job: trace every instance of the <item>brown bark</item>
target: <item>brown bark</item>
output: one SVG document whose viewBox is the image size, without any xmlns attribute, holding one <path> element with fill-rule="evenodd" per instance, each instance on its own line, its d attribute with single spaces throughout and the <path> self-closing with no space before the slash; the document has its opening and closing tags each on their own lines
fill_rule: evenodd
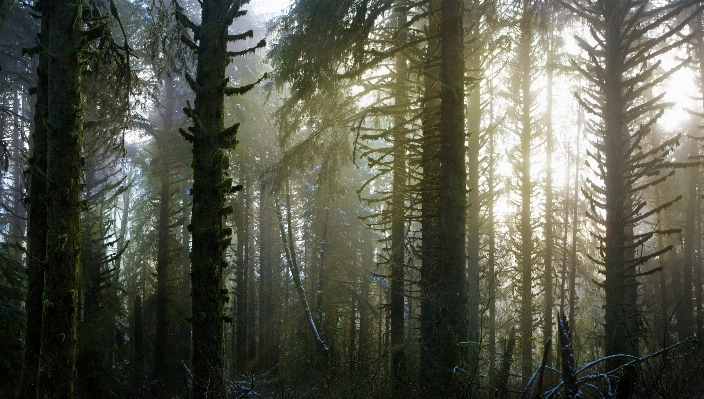
<svg viewBox="0 0 704 399">
<path fill-rule="evenodd" d="M 466 173 L 465 165 L 464 96 L 464 76 L 462 0 L 442 0 L 441 5 L 441 16 L 440 37 L 441 44 L 440 93 L 439 160 L 437 236 L 437 263 L 433 265 L 437 271 L 428 283 L 429 316 L 432 321 L 432 337 L 424 342 L 427 358 L 422 358 L 421 362 L 428 362 L 434 384 L 423 386 L 425 395 L 451 395 L 457 387 L 453 379 L 455 367 L 466 367 L 467 309 L 467 281 L 465 269 Z"/>
<path fill-rule="evenodd" d="M 406 377 L 405 368 L 404 321 L 405 306 L 404 302 L 405 258 L 405 207 L 406 155 L 406 128 L 404 124 L 405 114 L 395 116 L 393 132 L 393 182 L 391 204 L 391 243 L 390 282 L 391 362 L 391 376 L 392 382 L 396 388 L 403 384 L 402 379 Z M 403 106 L 406 94 L 404 86 L 407 75 L 406 60 L 402 51 L 396 57 L 396 73 L 398 77 L 394 94 L 394 102 L 397 107 Z M 404 11 L 398 9 L 395 13 L 397 29 L 402 29 L 406 22 L 406 16 Z M 401 43 L 405 40 L 405 33 L 401 32 L 398 39 Z"/>
<path fill-rule="evenodd" d="M 234 371 L 238 373 L 246 371 L 247 359 L 248 317 L 247 313 L 249 309 L 248 302 L 249 297 L 248 272 L 249 210 L 250 212 L 250 185 L 245 181 L 245 188 L 238 200 L 238 204 L 242 211 L 238 213 L 236 220 L 237 234 L 237 249 L 236 253 L 237 257 L 235 309 L 236 332 L 235 345 L 235 354 Z"/>
<path fill-rule="evenodd" d="M 34 129 L 32 133 L 32 152 L 29 161 L 28 216 L 27 249 L 27 281 L 28 285 L 27 298 L 25 305 L 27 316 L 25 334 L 24 368 L 19 396 L 21 398 L 36 398 L 36 389 L 41 343 L 42 311 L 42 299 L 44 288 L 44 273 L 46 253 L 47 214 L 46 199 L 47 145 L 47 130 L 46 126 L 48 106 L 48 70 L 49 56 L 44 52 L 40 52 L 37 70 L 37 93 L 34 114 Z M 48 15 L 44 15 L 41 21 L 41 32 L 39 36 L 39 43 L 44 46 L 48 35 L 49 21 Z M 43 9 L 44 2 L 37 5 Z"/>
<path fill-rule="evenodd" d="M 520 330 L 521 334 L 521 372 L 524 386 L 533 372 L 532 355 L 533 312 L 532 289 L 533 280 L 532 271 L 533 241 L 531 218 L 531 207 L 532 187 L 530 170 L 531 166 L 531 156 L 532 122 L 531 118 L 532 94 L 531 90 L 532 68 L 531 55 L 533 40 L 532 20 L 533 16 L 530 0 L 523 0 L 523 7 L 520 28 L 521 34 L 518 51 L 520 105 L 520 139 L 521 157 L 519 169 L 521 205 L 520 206 L 520 222 L 521 302 Z"/>
<path fill-rule="evenodd" d="M 82 145 L 83 140 L 80 81 L 80 52 L 83 45 L 81 34 L 81 17 L 82 3 L 74 0 L 59 0 L 46 3 L 45 16 L 50 18 L 46 50 L 51 56 L 48 69 L 47 176 L 47 260 L 45 272 L 41 350 L 37 394 L 39 398 L 74 398 L 76 327 L 78 299 L 78 279 L 81 225 L 80 216 L 81 211 Z"/>
<path fill-rule="evenodd" d="M 192 134 L 182 131 L 182 135 L 193 144 L 193 166 L 192 246 L 191 257 L 193 349 L 192 369 L 193 373 L 193 394 L 195 399 L 216 399 L 225 398 L 227 394 L 225 379 L 226 366 L 224 328 L 224 308 L 229 295 L 223 277 L 226 266 L 225 251 L 231 241 L 231 229 L 225 227 L 224 218 L 233 211 L 225 206 L 225 196 L 234 191 L 231 179 L 226 178 L 229 161 L 227 152 L 235 147 L 238 124 L 224 128 L 224 96 L 246 93 L 246 88 L 228 88 L 225 70 L 234 54 L 227 51 L 227 42 L 251 37 L 251 33 L 239 36 L 228 36 L 228 29 L 234 19 L 245 14 L 241 7 L 244 2 L 228 0 L 203 0 L 201 11 L 201 22 L 199 26 L 188 20 L 181 10 L 176 11 L 177 18 L 193 32 L 195 41 L 182 36 L 182 40 L 197 52 L 196 78 L 185 76 L 195 93 L 194 109 L 186 108 L 185 112 L 193 121 Z"/>
<path fill-rule="evenodd" d="M 481 96 L 480 85 L 482 62 L 481 57 L 483 49 L 480 44 L 473 44 L 466 49 L 467 56 L 466 67 L 473 80 L 467 100 L 468 157 L 467 168 L 468 205 L 467 210 L 467 253 L 468 311 L 468 373 L 473 382 L 471 388 L 477 388 L 480 345 L 480 266 L 479 262 L 480 254 L 480 213 L 479 186 L 480 164 L 479 154 L 480 146 L 481 112 Z M 467 21 L 465 25 L 472 27 L 471 36 L 480 37 L 481 5 L 478 0 L 467 1 L 470 12 L 466 15 Z M 473 389 L 471 396 L 476 396 L 477 391 Z"/>
</svg>

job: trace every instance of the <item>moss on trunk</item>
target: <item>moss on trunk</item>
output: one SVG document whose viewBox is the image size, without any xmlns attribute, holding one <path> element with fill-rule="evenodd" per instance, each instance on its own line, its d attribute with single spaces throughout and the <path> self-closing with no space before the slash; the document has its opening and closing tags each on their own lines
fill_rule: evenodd
<svg viewBox="0 0 704 399">
<path fill-rule="evenodd" d="M 47 49 L 51 57 L 48 69 L 47 175 L 47 258 L 43 307 L 43 320 L 40 365 L 38 376 L 38 398 L 72 398 L 74 394 L 77 300 L 80 247 L 80 224 L 83 159 L 82 154 L 82 110 L 80 86 L 80 66 L 79 53 L 85 41 L 81 34 L 81 15 L 82 3 L 75 0 L 59 0 L 46 3 L 45 16 L 51 18 L 48 31 Z"/>
</svg>

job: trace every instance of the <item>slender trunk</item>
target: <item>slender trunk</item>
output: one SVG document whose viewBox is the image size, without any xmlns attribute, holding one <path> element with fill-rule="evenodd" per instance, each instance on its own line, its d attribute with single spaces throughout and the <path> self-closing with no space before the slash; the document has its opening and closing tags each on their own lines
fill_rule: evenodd
<svg viewBox="0 0 704 399">
<path fill-rule="evenodd" d="M 52 55 L 48 65 L 47 178 L 47 236 L 46 249 L 47 265 L 45 273 L 41 349 L 37 396 L 41 398 L 74 398 L 76 331 L 78 296 L 78 276 L 80 251 L 81 213 L 82 144 L 83 140 L 80 83 L 80 55 L 83 39 L 81 35 L 81 17 L 82 3 L 71 0 L 58 0 L 46 3 L 44 17 L 51 19 L 47 36 L 47 52 Z"/>
<path fill-rule="evenodd" d="M 406 139 L 405 114 L 399 114 L 395 117 L 393 132 L 393 181 L 391 205 L 391 241 L 390 284 L 391 360 L 391 378 L 396 390 L 403 384 L 402 380 L 405 376 L 404 313 L 405 248 L 405 206 L 406 156 Z M 402 107 L 405 101 L 406 93 L 404 86 L 407 73 L 406 60 L 402 51 L 396 57 L 396 71 L 397 77 L 394 99 L 397 108 Z M 395 14 L 397 29 L 403 29 L 406 22 L 406 16 L 404 10 L 396 10 Z M 397 39 L 402 43 L 405 39 L 405 35 L 402 31 Z"/>
<path fill-rule="evenodd" d="M 683 234 L 684 247 L 683 252 L 684 258 L 682 264 L 682 284 L 681 286 L 682 300 L 677 313 L 678 333 L 680 341 L 694 334 L 695 328 L 694 321 L 693 280 L 693 271 L 695 267 L 695 237 L 696 205 L 698 201 L 697 182 L 699 176 L 699 172 L 698 168 L 690 168 L 687 172 L 688 177 L 687 190 L 687 198 L 685 218 L 685 224 Z M 689 140 L 690 149 L 689 156 L 694 158 L 698 153 L 698 149 L 699 143 L 694 140 Z"/>
<path fill-rule="evenodd" d="M 322 235 L 320 245 L 320 252 L 318 274 L 316 284 L 317 288 L 316 297 L 316 322 L 319 327 L 320 337 L 324 342 L 326 339 L 325 333 L 326 331 L 326 318 L 324 305 L 324 287 L 326 272 L 326 265 L 325 261 L 327 233 L 329 219 L 330 205 L 330 199 L 328 195 L 324 209 L 323 226 Z M 291 234 L 290 217 L 290 208 L 286 208 L 289 216 L 289 234 Z M 327 355 L 327 349 L 320 354 Z M 325 363 L 327 359 L 320 359 Z M 286 206 L 290 206 L 288 200 Z"/>
<path fill-rule="evenodd" d="M 477 374 L 479 363 L 480 339 L 480 267 L 479 263 L 480 253 L 480 222 L 479 177 L 479 161 L 481 118 L 481 101 L 480 80 L 482 76 L 481 71 L 481 53 L 482 49 L 475 44 L 466 48 L 466 52 L 469 56 L 466 62 L 466 67 L 474 81 L 467 99 L 467 116 L 468 142 L 467 153 L 468 157 L 467 166 L 467 186 L 469 190 L 467 201 L 467 252 L 466 256 L 468 291 L 468 343 L 468 374 L 473 381 L 472 388 L 476 388 Z M 467 16 L 467 21 L 466 25 L 472 27 L 472 37 L 480 37 L 480 28 L 481 14 L 479 1 L 473 0 L 468 3 L 470 11 Z M 478 390 L 472 389 L 471 396 L 477 396 Z"/>
<path fill-rule="evenodd" d="M 668 344 L 668 335 L 667 331 L 669 316 L 666 274 L 665 272 L 666 268 L 666 262 L 663 255 L 658 256 L 658 265 L 664 269 L 657 273 L 660 291 L 660 304 L 661 310 L 660 325 L 658 329 L 660 333 L 660 342 L 665 348 Z M 656 240 L 656 251 L 661 251 L 664 247 L 662 234 L 658 234 Z M 654 188 L 655 203 L 660 203 L 660 187 L 656 185 Z"/>
<path fill-rule="evenodd" d="M 47 224 L 46 190 L 47 156 L 47 131 L 46 126 L 48 106 L 48 74 L 49 55 L 44 52 L 40 52 L 37 70 L 37 91 L 32 138 L 33 146 L 29 164 L 28 217 L 27 250 L 27 266 L 28 288 L 25 306 L 27 316 L 25 334 L 24 369 L 19 398 L 36 398 L 36 389 L 41 343 L 42 313 L 42 305 L 44 286 L 44 275 L 46 254 Z M 40 44 L 46 46 L 49 18 L 45 14 L 41 21 L 41 27 L 42 33 L 39 37 Z M 44 2 L 37 5 L 44 10 Z"/>
<path fill-rule="evenodd" d="M 361 290 L 362 300 L 359 306 L 359 332 L 358 355 L 357 360 L 361 366 L 356 369 L 364 376 L 368 370 L 368 362 L 371 346 L 370 337 L 371 339 L 371 332 L 370 311 L 369 307 L 370 299 L 370 280 L 371 276 L 365 272 L 361 276 Z M 368 270 L 369 267 L 374 264 L 373 256 L 374 252 L 374 242 L 370 230 L 363 233 L 361 254 L 362 258 L 362 270 Z"/>
<path fill-rule="evenodd" d="M 702 237 L 701 235 L 702 229 L 701 222 L 702 224 L 701 215 L 701 201 L 697 201 L 696 218 L 696 224 L 697 228 L 695 240 L 696 250 L 696 254 L 694 266 L 695 266 L 695 291 L 696 325 L 696 332 L 698 337 L 701 337 L 704 332 L 704 319 L 702 297 L 703 292 L 702 279 L 702 252 L 701 241 Z"/>
<path fill-rule="evenodd" d="M 169 219 L 171 196 L 171 190 L 170 177 L 168 173 L 163 173 L 160 182 L 159 202 L 157 228 L 156 305 L 154 360 L 152 374 L 156 384 L 156 396 L 165 395 L 169 392 L 168 381 L 173 374 L 171 356 L 173 349 L 171 342 L 169 309 L 171 277 L 169 234 Z"/>
<path fill-rule="evenodd" d="M 132 366 L 132 383 L 131 390 L 133 398 L 141 398 L 143 393 L 144 369 L 144 331 L 142 309 L 142 303 L 141 296 L 137 295 L 134 300 L 133 329 L 133 336 L 134 340 L 133 344 L 134 358 L 134 362 Z"/>
<path fill-rule="evenodd" d="M 247 312 L 249 308 L 247 301 L 249 298 L 248 292 L 249 288 L 248 283 L 248 266 L 247 262 L 249 234 L 249 208 L 250 200 L 249 183 L 245 181 L 245 191 L 240 193 L 239 202 L 242 213 L 238 215 L 236 223 L 237 225 L 237 259 L 236 282 L 236 294 L 235 301 L 236 323 L 235 354 L 234 371 L 240 373 L 244 371 L 247 363 L 247 357 L 248 317 Z"/>
<path fill-rule="evenodd" d="M 256 360 L 257 351 L 256 342 L 256 323 L 257 317 L 255 281 L 255 266 L 254 257 L 250 251 L 254 251 L 254 234 L 249 233 L 248 245 L 245 251 L 245 259 L 247 267 L 247 283 L 248 287 L 247 310 L 247 361 L 246 365 L 249 365 Z M 250 191 L 253 187 L 248 179 L 246 188 L 248 194 L 247 201 L 248 210 L 252 208 L 252 199 Z M 247 211 L 248 218 L 251 211 Z"/>
<path fill-rule="evenodd" d="M 128 182 L 125 190 L 122 195 L 122 201 L 123 207 L 120 219 L 120 230 L 117 243 L 117 247 L 118 251 L 123 251 L 128 244 L 128 241 L 126 240 L 129 216 L 130 214 L 130 206 L 131 182 Z M 115 262 L 115 269 L 112 280 L 113 287 L 113 296 L 117 297 L 118 293 L 117 288 L 119 281 L 121 268 L 123 263 L 122 252 Z"/>
<path fill-rule="evenodd" d="M 558 316 L 565 314 L 566 298 L 567 270 L 568 266 L 567 260 L 568 252 L 567 248 L 568 242 L 569 221 L 570 209 L 570 202 L 569 198 L 570 194 L 570 176 L 573 158 L 568 145 L 567 152 L 568 161 L 567 168 L 566 179 L 564 193 L 564 216 L 562 244 L 562 266 L 560 274 L 560 304 Z"/>
<path fill-rule="evenodd" d="M 309 306 L 305 291 L 300 276 L 300 270 L 298 266 L 295 249 L 295 241 L 293 240 L 291 228 L 291 221 L 290 198 L 287 198 L 287 220 L 288 234 L 285 229 L 283 216 L 278 204 L 276 206 L 276 210 L 280 228 L 280 232 L 286 256 L 286 260 L 295 285 L 298 293 L 300 302 L 309 325 L 321 352 L 327 352 L 328 348 L 323 339 Z"/>
<path fill-rule="evenodd" d="M 520 250 L 521 260 L 521 371 L 524 386 L 533 372 L 532 353 L 533 310 L 532 293 L 533 278 L 532 273 L 533 237 L 531 219 L 531 198 L 532 190 L 530 169 L 531 165 L 531 140 L 532 136 L 531 113 L 532 98 L 531 87 L 532 70 L 531 53 L 533 40 L 532 31 L 532 14 L 529 1 L 524 0 L 522 16 L 520 24 L 521 35 L 518 53 L 518 62 L 520 66 L 520 118 L 521 129 L 520 138 L 521 153 L 520 174 L 520 185 L 521 205 L 520 218 L 521 246 Z"/>
<path fill-rule="evenodd" d="M 98 399 L 104 396 L 104 383 L 102 370 L 106 368 L 104 362 L 104 351 L 107 344 L 104 340 L 105 325 L 101 323 L 101 308 L 104 304 L 104 297 L 102 289 L 101 266 L 103 248 L 101 244 L 102 232 L 102 226 L 100 218 L 100 210 L 93 207 L 98 204 L 93 203 L 89 209 L 83 213 L 82 221 L 80 262 L 81 266 L 80 285 L 80 310 L 78 316 L 78 332 L 81 339 L 77 344 L 77 351 L 76 362 L 79 391 L 86 396 Z M 84 177 L 86 194 L 84 198 L 90 198 L 96 195 L 99 189 L 96 185 L 96 166 L 94 158 L 86 160 Z"/>
<path fill-rule="evenodd" d="M 424 96 L 422 122 L 422 147 L 421 162 L 422 166 L 421 193 L 422 207 L 421 211 L 422 253 L 420 275 L 421 305 L 420 328 L 420 384 L 423 395 L 438 392 L 441 384 L 437 377 L 439 363 L 435 340 L 437 299 L 435 295 L 435 284 L 439 277 L 437 257 L 438 237 L 437 215 L 438 211 L 438 184 L 439 164 L 437 155 L 439 148 L 438 142 L 439 134 L 439 93 L 440 87 L 438 61 L 440 44 L 436 37 L 439 31 L 438 23 L 440 7 L 440 0 L 431 0 L 428 33 L 430 38 L 424 62 L 425 66 Z"/>
<path fill-rule="evenodd" d="M 357 301 L 353 293 L 350 299 L 350 304 L 349 333 L 348 352 L 349 372 L 349 376 L 350 380 L 354 381 L 356 374 L 356 352 L 357 330 L 356 326 L 357 322 Z"/>
<path fill-rule="evenodd" d="M 488 336 L 489 340 L 488 345 L 488 349 L 490 376 L 491 382 L 495 374 L 496 364 L 496 294 L 497 280 L 495 260 L 496 247 L 494 205 L 496 197 L 494 189 L 495 181 L 495 141 L 494 132 L 491 132 L 488 139 L 489 143 L 489 162 L 487 184 L 488 189 L 487 222 L 488 257 L 487 268 L 488 296 L 488 311 L 489 315 L 487 323 Z M 489 103 L 490 121 L 493 125 L 494 121 L 493 106 L 493 99 L 490 98 Z M 493 88 L 489 82 L 490 93 L 490 97 L 493 97 Z"/>
<path fill-rule="evenodd" d="M 579 221 L 578 217 L 579 203 L 579 192 L 580 182 L 579 178 L 580 162 L 580 149 L 582 121 L 582 114 L 581 110 L 578 114 L 577 136 L 576 140 L 575 165 L 574 189 L 572 201 L 573 208 L 572 213 L 572 223 L 571 242 L 570 261 L 569 284 L 569 314 L 568 318 L 573 324 L 571 331 L 574 340 L 577 335 L 575 314 L 576 300 L 576 279 L 577 257 L 577 246 Z"/>
<path fill-rule="evenodd" d="M 174 124 L 173 119 L 176 97 L 173 79 L 168 75 L 164 80 L 162 123 L 161 130 L 154 137 L 158 153 L 156 161 L 158 169 L 160 189 L 157 222 L 156 308 L 154 360 L 152 374 L 156 384 L 155 395 L 163 397 L 169 396 L 174 372 L 172 356 L 174 348 L 171 331 L 171 311 L 172 267 L 170 233 L 170 218 L 172 195 L 172 186 L 169 160 L 168 135 L 173 134 Z"/>
<path fill-rule="evenodd" d="M 545 306 L 544 313 L 544 324 L 543 328 L 544 338 L 544 342 L 552 337 L 553 327 L 553 307 L 554 303 L 553 286 L 553 250 L 554 246 L 553 225 L 553 199 L 552 176 L 552 156 L 554 144 L 552 120 L 553 96 L 553 43 L 550 35 L 548 32 L 547 55 L 547 65 L 546 69 L 547 79 L 547 87 L 546 92 L 547 96 L 546 125 L 546 159 L 545 163 L 546 173 L 545 198 L 545 223 L 544 230 L 545 234 L 544 283 Z M 552 360 L 549 356 L 547 364 L 552 364 Z"/>
<path fill-rule="evenodd" d="M 190 216 L 190 207 L 188 203 L 188 196 L 184 195 L 183 202 L 183 224 L 181 227 L 181 250 L 182 264 L 181 269 L 182 280 L 180 288 L 181 298 L 184 298 L 184 309 L 188 314 L 180 316 L 180 326 L 179 333 L 182 349 L 181 360 L 182 358 L 181 372 L 191 368 L 192 350 L 192 342 L 191 344 L 192 330 L 191 325 L 188 321 L 192 315 L 188 311 L 192 309 L 191 297 L 190 262 L 189 258 L 190 248 L 190 237 L 188 233 L 188 227 Z"/>
<path fill-rule="evenodd" d="M 259 286 L 259 339 L 258 343 L 259 367 L 265 369 L 271 364 L 269 345 L 271 345 L 271 303 L 271 294 L 272 264 L 271 257 L 273 238 L 271 234 L 272 226 L 270 201 L 267 197 L 263 183 L 260 189 L 259 208 L 259 246 L 260 258 L 259 273 L 260 277 Z"/>
</svg>

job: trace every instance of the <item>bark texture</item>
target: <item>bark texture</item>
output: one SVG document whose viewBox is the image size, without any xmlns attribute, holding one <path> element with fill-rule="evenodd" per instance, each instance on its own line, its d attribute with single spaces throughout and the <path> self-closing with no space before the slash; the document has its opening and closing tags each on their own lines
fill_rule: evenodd
<svg viewBox="0 0 704 399">
<path fill-rule="evenodd" d="M 37 92 L 34 117 L 34 130 L 32 134 L 33 149 L 29 162 L 28 217 L 27 250 L 27 266 L 28 286 L 26 306 L 27 317 L 25 335 L 24 369 L 19 398 L 31 398 L 36 397 L 36 389 L 41 343 L 42 311 L 42 299 L 44 288 L 44 273 L 46 254 L 47 213 L 46 200 L 47 145 L 48 77 L 49 56 L 44 52 L 40 52 L 37 70 Z M 45 13 L 41 22 L 41 32 L 39 36 L 39 43 L 45 45 L 49 27 L 49 18 Z M 43 10 L 44 1 L 39 5 Z"/>
<path fill-rule="evenodd" d="M 47 41 L 47 50 L 51 56 L 48 69 L 47 175 L 47 236 L 46 241 L 47 257 L 45 273 L 41 350 L 37 394 L 40 399 L 74 398 L 76 331 L 81 225 L 81 201 L 83 162 L 82 158 L 83 120 L 80 85 L 80 52 L 85 39 L 81 38 L 81 24 L 82 2 L 74 0 L 58 0 L 45 3 L 45 17 L 50 18 Z"/>
</svg>

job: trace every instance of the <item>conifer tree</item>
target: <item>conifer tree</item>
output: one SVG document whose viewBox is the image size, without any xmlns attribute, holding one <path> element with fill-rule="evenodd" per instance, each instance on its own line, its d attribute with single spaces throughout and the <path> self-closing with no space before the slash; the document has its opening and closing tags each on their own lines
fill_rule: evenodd
<svg viewBox="0 0 704 399">
<path fill-rule="evenodd" d="M 46 172 L 47 130 L 46 126 L 48 101 L 48 71 L 49 55 L 40 51 L 37 69 L 37 84 L 34 123 L 34 129 L 32 133 L 33 147 L 29 160 L 28 217 L 27 250 L 27 266 L 28 286 L 26 306 L 27 316 L 25 340 L 24 369 L 20 391 L 20 397 L 36 397 L 36 382 L 38 373 L 41 339 L 42 313 L 42 297 L 44 289 L 44 272 L 46 252 L 46 230 L 47 226 L 46 191 Z M 41 18 L 41 31 L 38 42 L 43 46 L 47 46 L 49 18 Z M 43 13 L 46 2 L 39 2 L 36 7 L 39 12 Z"/>
<path fill-rule="evenodd" d="M 41 398 L 72 398 L 74 394 L 77 302 L 78 298 L 78 276 L 80 245 L 81 181 L 82 174 L 81 151 L 83 134 L 82 125 L 80 82 L 80 54 L 85 42 L 82 26 L 83 2 L 75 0 L 48 2 L 43 10 L 43 17 L 51 20 L 47 32 L 46 50 L 51 56 L 47 70 L 48 81 L 47 140 L 47 202 L 46 261 L 43 307 L 42 339 L 37 394 Z"/>
<path fill-rule="evenodd" d="M 228 300 L 228 292 L 224 285 L 225 249 L 230 245 L 232 230 L 225 227 L 224 217 L 233 212 L 232 208 L 225 206 L 226 195 L 236 190 L 231 179 L 226 176 L 229 165 L 228 151 L 235 148 L 237 141 L 235 137 L 240 124 L 224 127 L 224 95 L 242 95 L 255 86 L 229 87 L 224 71 L 233 57 L 244 55 L 264 46 L 263 40 L 254 46 L 241 51 L 228 51 L 228 43 L 244 40 L 253 36 L 252 30 L 236 35 L 228 35 L 228 29 L 235 19 L 247 13 L 240 8 L 249 1 L 238 0 L 206 0 L 202 3 L 200 24 L 195 24 L 184 14 L 182 9 L 177 9 L 176 14 L 179 21 L 192 31 L 194 38 L 184 35 L 180 39 L 197 54 L 197 66 L 195 79 L 186 73 L 186 79 L 196 95 L 193 109 L 190 105 L 183 110 L 192 120 L 193 126 L 189 128 L 190 132 L 180 131 L 183 137 L 193 145 L 193 210 L 190 228 L 193 241 L 191 255 L 193 350 L 193 391 L 195 399 L 214 398 L 225 398 L 227 394 L 225 379 L 224 307 Z"/>
<path fill-rule="evenodd" d="M 586 63 L 581 64 L 573 60 L 572 64 L 589 82 L 579 102 L 593 116 L 588 127 L 594 136 L 594 151 L 588 154 L 599 181 L 588 182 L 589 191 L 585 191 L 591 207 L 588 217 L 604 228 L 603 233 L 596 232 L 600 256 L 593 260 L 602 267 L 605 298 L 605 355 L 639 355 L 639 311 L 635 302 L 638 276 L 648 272 L 640 273 L 638 267 L 648 260 L 670 250 L 671 246 L 647 255 L 637 255 L 635 249 L 653 237 L 655 232 L 649 228 L 643 233 L 634 233 L 645 219 L 665 209 L 681 197 L 658 204 L 649 205 L 640 194 L 647 188 L 662 182 L 675 172 L 663 173 L 670 168 L 666 156 L 677 142 L 678 137 L 653 145 L 651 149 L 644 149 L 643 144 L 650 133 L 652 125 L 658 120 L 667 104 L 662 102 L 663 93 L 647 99 L 648 92 L 688 61 L 682 62 L 673 69 L 660 72 L 660 62 L 655 62 L 654 58 L 690 40 L 693 34 L 676 36 L 700 10 L 677 21 L 673 18 L 698 2 L 681 0 L 655 6 L 648 1 L 608 1 L 586 2 L 575 0 L 562 3 L 589 23 L 592 40 L 578 38 L 580 46 L 587 55 Z M 625 398 L 631 395 L 636 371 L 631 367 L 625 369 L 616 396 Z M 607 367 L 613 369 L 625 363 L 624 357 L 613 357 L 607 363 Z M 654 32 L 669 20 L 673 23 L 671 30 L 663 34 Z"/>
<path fill-rule="evenodd" d="M 435 269 L 422 285 L 426 290 L 423 299 L 426 303 L 421 312 L 421 322 L 427 324 L 421 335 L 421 363 L 428 374 L 421 377 L 423 395 L 429 396 L 450 395 L 452 391 L 454 370 L 465 365 L 467 318 L 467 281 L 465 269 L 466 173 L 465 165 L 464 100 L 463 2 L 458 0 L 442 0 L 440 4 L 441 22 L 439 27 L 440 43 L 440 112 L 438 157 L 439 163 L 437 213 L 437 257 L 432 267 Z"/>
</svg>

